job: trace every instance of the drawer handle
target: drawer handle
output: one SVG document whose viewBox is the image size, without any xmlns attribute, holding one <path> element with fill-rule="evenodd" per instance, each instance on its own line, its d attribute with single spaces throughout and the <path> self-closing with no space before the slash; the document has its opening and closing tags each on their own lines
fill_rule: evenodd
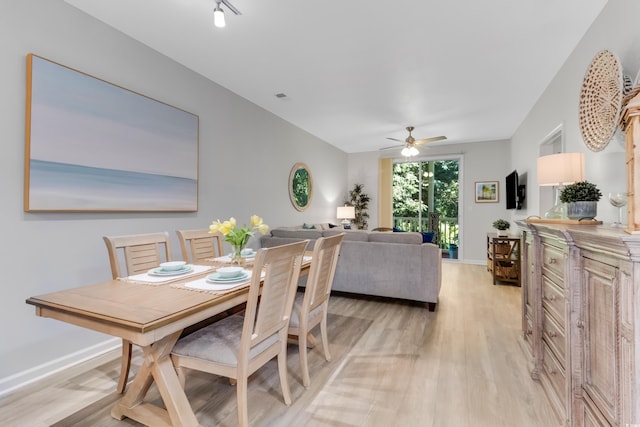
<svg viewBox="0 0 640 427">
<path fill-rule="evenodd" d="M 542 297 L 546 300 L 550 301 L 554 301 L 556 299 L 556 295 L 552 294 L 552 295 L 548 297 L 545 295 Z"/>
<path fill-rule="evenodd" d="M 581 329 L 585 328 L 584 327 L 584 321 L 580 320 L 578 320 L 577 323 L 577 327 Z"/>
<path fill-rule="evenodd" d="M 527 329 L 529 330 L 526 330 L 525 334 L 528 335 L 532 335 L 533 331 L 531 329 Z"/>
<path fill-rule="evenodd" d="M 554 331 L 549 331 L 547 335 L 551 338 L 553 338 L 557 336 L 556 332 Z"/>
<path fill-rule="evenodd" d="M 544 365 L 545 369 L 550 375 L 554 375 L 557 371 L 553 368 L 551 368 L 546 365 Z"/>
<path fill-rule="evenodd" d="M 550 257 L 549 260 L 549 264 L 555 264 L 557 263 L 557 259 L 553 257 Z"/>
</svg>

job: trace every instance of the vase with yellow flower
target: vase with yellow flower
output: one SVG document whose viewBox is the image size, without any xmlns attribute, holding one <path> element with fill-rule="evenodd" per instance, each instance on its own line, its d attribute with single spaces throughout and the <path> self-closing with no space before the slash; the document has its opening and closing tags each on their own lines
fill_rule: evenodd
<svg viewBox="0 0 640 427">
<path fill-rule="evenodd" d="M 222 222 L 219 220 L 213 221 L 209 228 L 209 233 L 214 233 L 219 232 L 225 236 L 225 241 L 229 243 L 233 248 L 233 252 L 231 256 L 232 263 L 237 264 L 242 264 L 242 253 L 255 231 L 259 231 L 261 234 L 265 234 L 269 231 L 269 226 L 263 223 L 263 219 L 255 214 L 250 217 L 250 226 L 245 225 L 238 228 L 236 220 L 233 216 L 227 220 Z"/>
</svg>

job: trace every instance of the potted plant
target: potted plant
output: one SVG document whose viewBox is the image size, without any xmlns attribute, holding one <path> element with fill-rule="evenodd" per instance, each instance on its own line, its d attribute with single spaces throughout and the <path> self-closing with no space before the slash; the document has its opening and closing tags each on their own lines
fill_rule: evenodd
<svg viewBox="0 0 640 427">
<path fill-rule="evenodd" d="M 345 205 L 353 206 L 355 210 L 355 218 L 353 222 L 357 229 L 366 230 L 368 226 L 368 221 L 369 215 L 367 211 L 370 198 L 368 194 L 363 191 L 364 184 L 355 184 L 353 189 L 348 193 L 348 197 L 345 201 Z"/>
<path fill-rule="evenodd" d="M 567 204 L 567 216 L 571 219 L 595 218 L 597 211 L 597 203 L 603 195 L 596 185 L 585 180 L 565 186 L 560 192 L 560 201 Z"/>
<path fill-rule="evenodd" d="M 507 231 L 510 227 L 510 223 L 507 221 L 503 219 L 498 219 L 493 222 L 493 226 L 497 231 L 497 236 L 506 236 L 508 235 Z"/>
</svg>

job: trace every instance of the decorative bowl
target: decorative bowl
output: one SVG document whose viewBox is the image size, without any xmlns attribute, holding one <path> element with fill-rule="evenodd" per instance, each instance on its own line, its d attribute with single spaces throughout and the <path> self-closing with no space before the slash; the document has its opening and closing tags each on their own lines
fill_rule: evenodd
<svg viewBox="0 0 640 427">
<path fill-rule="evenodd" d="M 164 262 L 160 264 L 160 266 L 163 270 L 168 271 L 173 271 L 182 269 L 186 265 L 186 261 L 171 261 L 167 262 Z"/>
<path fill-rule="evenodd" d="M 232 278 L 240 275 L 244 269 L 241 267 L 229 266 L 231 267 L 225 267 L 219 268 L 215 271 L 220 275 L 221 278 Z"/>
</svg>

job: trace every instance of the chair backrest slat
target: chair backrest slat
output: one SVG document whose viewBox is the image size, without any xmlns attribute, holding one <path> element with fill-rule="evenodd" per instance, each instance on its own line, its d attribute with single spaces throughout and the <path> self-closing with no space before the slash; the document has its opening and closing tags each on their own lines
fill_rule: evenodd
<svg viewBox="0 0 640 427">
<path fill-rule="evenodd" d="M 183 260 L 192 263 L 201 260 L 205 260 L 223 255 L 223 247 L 222 243 L 224 236 L 220 233 L 209 233 L 209 229 L 196 229 L 192 230 L 176 230 L 180 242 Z"/>
<path fill-rule="evenodd" d="M 132 235 L 112 236 L 104 236 L 103 239 L 107 247 L 111 266 L 112 276 L 114 279 L 128 275 L 138 274 L 159 266 L 162 262 L 171 260 L 171 252 L 169 240 L 169 235 L 166 231 L 157 233 L 152 233 Z M 123 275 L 121 267 L 122 262 L 126 270 Z M 119 255 L 121 252 L 123 255 L 121 260 Z"/>
<path fill-rule="evenodd" d="M 302 308 L 303 312 L 308 313 L 328 300 L 331 290 L 337 262 L 344 233 L 338 235 L 319 239 L 315 243 L 314 247 L 312 264 L 306 286 Z"/>
<path fill-rule="evenodd" d="M 276 333 L 282 333 L 285 339 L 297 286 L 303 255 L 309 240 L 258 250 L 252 272 L 252 281 L 246 306 L 242 345 L 240 352 L 247 354 L 250 349 Z M 260 275 L 264 270 L 264 280 L 261 290 L 260 283 Z M 251 339 L 245 339 L 247 334 Z M 258 307 L 258 296 L 260 303 Z"/>
</svg>

